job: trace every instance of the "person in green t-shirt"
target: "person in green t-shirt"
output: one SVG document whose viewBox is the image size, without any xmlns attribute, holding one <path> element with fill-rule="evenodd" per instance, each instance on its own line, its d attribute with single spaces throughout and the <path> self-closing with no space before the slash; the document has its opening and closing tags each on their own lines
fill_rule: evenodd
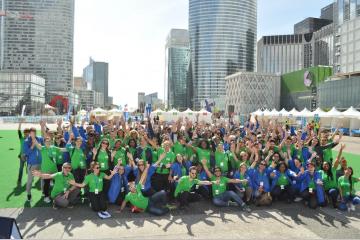
<svg viewBox="0 0 360 240">
<path fill-rule="evenodd" d="M 228 175 L 229 167 L 229 155 L 224 151 L 224 147 L 222 143 L 219 143 L 216 149 L 215 154 L 215 166 L 221 169 L 223 176 L 227 176 Z"/>
<path fill-rule="evenodd" d="M 55 182 L 53 188 L 51 192 L 51 197 L 54 201 L 54 208 L 59 207 L 65 208 L 75 204 L 80 192 L 80 189 L 74 186 L 71 186 L 70 181 L 75 179 L 71 171 L 71 163 L 63 163 L 62 171 L 52 174 L 42 173 L 36 170 L 32 172 L 32 175 L 44 179 L 53 179 Z"/>
<path fill-rule="evenodd" d="M 116 170 L 111 171 L 111 175 L 107 175 L 100 171 L 100 167 L 98 162 L 91 162 L 90 166 L 92 173 L 86 176 L 84 182 L 80 184 L 75 182 L 74 180 L 68 182 L 72 185 L 80 188 L 84 188 L 85 186 L 89 186 L 89 194 L 88 194 L 93 211 L 97 212 L 98 216 L 103 219 L 111 217 L 111 216 L 107 211 L 106 194 L 103 190 L 103 179 L 109 180 L 116 174 Z"/>
<path fill-rule="evenodd" d="M 170 141 L 165 141 L 163 144 L 163 148 L 159 148 L 158 151 L 159 158 L 160 162 L 159 166 L 156 170 L 156 174 L 154 176 L 154 182 L 153 186 L 156 191 L 160 191 L 163 190 L 168 191 L 170 188 L 169 180 L 170 169 L 175 160 L 176 156 L 171 150 L 171 145 Z"/>
<path fill-rule="evenodd" d="M 71 143 L 73 136 L 72 134 L 66 146 L 66 148 L 70 155 L 70 157 L 73 174 L 77 183 L 82 183 L 86 174 L 86 157 L 81 147 L 83 141 L 81 137 L 77 137 L 75 141 L 75 145 L 74 147 Z"/>
<path fill-rule="evenodd" d="M 344 175 L 339 178 L 338 181 L 338 185 L 340 196 L 340 198 L 343 204 L 346 204 L 348 211 L 355 211 L 355 207 L 354 205 L 360 204 L 360 196 L 356 195 L 354 187 L 354 183 L 359 182 L 360 178 L 353 177 L 353 169 L 349 166 L 345 171 Z"/>
<path fill-rule="evenodd" d="M 227 184 L 230 183 L 246 183 L 247 181 L 246 179 L 242 180 L 238 179 L 230 179 L 222 176 L 221 170 L 219 167 L 215 167 L 214 174 L 214 175 L 211 173 L 206 165 L 206 161 L 205 159 L 202 161 L 204 169 L 207 175 L 211 180 L 212 186 L 213 199 L 213 203 L 215 206 L 222 207 L 231 206 L 229 205 L 233 203 L 233 201 L 243 210 L 249 212 L 251 211 L 249 207 L 244 203 L 240 196 L 235 193 L 234 191 L 228 190 L 227 189 Z"/>
<path fill-rule="evenodd" d="M 207 181 L 201 181 L 197 179 L 197 170 L 196 166 L 193 166 L 189 168 L 189 175 L 187 176 L 182 176 L 179 180 L 175 190 L 174 196 L 179 200 L 180 204 L 180 209 L 182 209 L 189 206 L 189 202 L 193 202 L 198 201 L 201 199 L 201 195 L 195 192 L 191 191 L 194 186 L 198 187 L 200 185 L 211 185 L 211 182 Z"/>
<path fill-rule="evenodd" d="M 121 212 L 126 206 L 127 202 L 130 202 L 132 205 L 132 212 L 141 212 L 146 211 L 154 215 L 160 216 L 164 215 L 169 212 L 169 208 L 166 205 L 167 201 L 166 192 L 162 190 L 154 194 L 150 197 L 144 197 L 142 191 L 142 187 L 145 183 L 147 173 L 141 177 L 141 178 L 138 184 L 135 184 L 135 182 L 129 182 L 129 192 L 122 203 L 121 207 L 119 211 Z M 149 164 L 146 169 L 148 170 Z"/>
<path fill-rule="evenodd" d="M 122 148 L 122 141 L 118 139 L 118 141 L 117 139 L 114 145 L 114 148 L 111 155 L 112 160 L 115 166 L 119 163 L 123 166 L 126 166 L 128 161 L 127 156 L 126 150 L 123 146 Z"/>
<path fill-rule="evenodd" d="M 22 119 L 19 123 L 18 128 L 18 135 L 20 143 L 20 151 L 18 157 L 20 162 L 19 169 L 17 184 L 19 187 L 21 184 L 22 177 L 23 175 L 23 171 L 26 161 L 26 156 L 24 152 L 24 139 L 26 139 L 29 135 L 30 129 L 27 128 L 23 130 L 23 134 L 25 135 L 22 135 L 21 129 L 21 125 L 23 121 Z"/>
</svg>

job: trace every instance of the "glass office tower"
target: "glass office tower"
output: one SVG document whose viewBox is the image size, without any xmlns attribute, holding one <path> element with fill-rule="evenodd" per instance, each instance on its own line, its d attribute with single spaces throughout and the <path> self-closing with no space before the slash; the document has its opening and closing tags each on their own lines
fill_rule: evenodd
<svg viewBox="0 0 360 240">
<path fill-rule="evenodd" d="M 205 100 L 225 95 L 225 77 L 239 71 L 255 71 L 255 64 L 257 25 L 257 0 L 190 0 L 189 5 L 189 26 L 191 53 L 192 75 L 193 101 L 193 106 L 198 110 Z"/>
<path fill-rule="evenodd" d="M 172 29 L 169 34 L 167 39 L 166 48 L 166 67 L 165 94 L 166 104 L 167 108 L 175 108 L 181 111 L 186 109 L 190 105 L 190 101 L 187 97 L 188 85 L 190 74 L 189 76 L 190 64 L 190 52 L 189 35 L 187 30 L 181 29 Z"/>
<path fill-rule="evenodd" d="M 47 93 L 58 94 L 62 95 L 69 93 L 72 89 L 73 67 L 73 47 L 74 25 L 74 0 L 0 0 L 0 10 L 7 15 L 0 17 L 0 70 L 4 70 L 18 72 L 32 73 L 42 77 L 46 80 L 46 89 Z"/>
</svg>

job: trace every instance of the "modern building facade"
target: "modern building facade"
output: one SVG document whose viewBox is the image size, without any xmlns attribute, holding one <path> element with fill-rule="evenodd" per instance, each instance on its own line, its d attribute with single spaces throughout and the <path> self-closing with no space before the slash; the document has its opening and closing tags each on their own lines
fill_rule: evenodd
<svg viewBox="0 0 360 240">
<path fill-rule="evenodd" d="M 302 69 L 305 63 L 304 55 L 305 47 L 305 43 L 311 43 L 311 40 L 305 39 L 303 34 L 295 34 L 291 35 L 287 35 L 265 36 L 261 38 L 258 42 L 257 55 L 257 71 L 261 73 L 266 73 L 281 74 L 290 72 Z"/>
<path fill-rule="evenodd" d="M 226 109 L 233 109 L 236 115 L 243 114 L 248 114 L 255 111 L 260 108 L 266 108 L 270 109 L 275 108 L 279 109 L 280 103 L 280 75 L 259 73 L 249 72 L 241 72 L 225 77 L 226 99 Z"/>
<path fill-rule="evenodd" d="M 152 93 L 147 95 L 146 96 L 144 92 L 139 92 L 138 95 L 138 108 L 139 112 L 145 112 L 147 106 L 151 105 L 152 110 L 154 110 L 158 108 L 163 108 L 164 106 L 164 105 L 161 99 L 158 98 L 158 93 Z"/>
<path fill-rule="evenodd" d="M 0 18 L 0 70 L 35 74 L 45 79 L 47 102 L 53 95 L 63 95 L 67 96 L 72 89 L 73 73 L 73 49 L 74 27 L 74 0 L 28 0 L 24 1 L 16 0 L 0 0 L 0 9 L 4 14 Z"/>
<path fill-rule="evenodd" d="M 23 105 L 26 105 L 25 112 L 26 115 L 40 115 L 45 103 L 45 79 L 36 75 L 28 73 L 4 72 L 0 72 L 0 115 L 8 115 L 12 116 L 21 114 Z"/>
<path fill-rule="evenodd" d="M 319 88 L 319 106 L 324 109 L 330 109 L 335 106 L 338 110 L 345 110 L 352 106 L 359 109 L 360 107 L 360 76 L 350 76 L 349 78 L 345 78 L 330 80 L 320 83 Z"/>
<path fill-rule="evenodd" d="M 75 92 L 79 97 L 79 105 L 81 109 L 91 110 L 97 107 L 103 107 L 104 105 L 104 98 L 102 93 L 91 90 L 81 89 L 83 90 L 75 90 Z"/>
<path fill-rule="evenodd" d="M 91 90 L 102 93 L 104 98 L 103 102 L 105 106 L 108 106 L 108 63 L 104 62 L 97 62 L 90 58 L 90 61 L 88 66 L 84 68 L 83 73 L 83 79 L 86 81 L 88 90 Z"/>
<path fill-rule="evenodd" d="M 294 34 L 301 34 L 312 33 L 317 31 L 333 22 L 332 20 L 324 19 L 319 18 L 309 17 L 294 25 Z"/>
<path fill-rule="evenodd" d="M 189 107 L 190 103 L 189 99 L 187 97 L 188 86 L 190 74 L 189 75 L 190 67 L 190 51 L 189 34 L 187 30 L 181 29 L 172 29 L 169 34 L 167 38 L 166 46 L 166 50 L 165 91 L 165 101 L 167 108 L 175 108 L 180 110 L 184 110 Z"/>
<path fill-rule="evenodd" d="M 281 76 L 281 91 L 280 108 L 284 108 L 290 111 L 292 108 L 301 109 L 306 108 L 311 110 L 315 110 L 319 105 L 319 85 L 323 82 L 331 77 L 333 73 L 331 66 L 319 66 L 317 67 L 313 67 L 285 74 Z"/>
<path fill-rule="evenodd" d="M 85 80 L 81 77 L 74 77 L 74 82 L 73 89 L 76 90 L 86 90 L 87 88 L 87 84 Z"/>
<path fill-rule="evenodd" d="M 332 3 L 326 6 L 321 9 L 321 14 L 320 18 L 323 19 L 325 19 L 329 20 L 334 21 L 334 17 L 335 3 Z"/>
<path fill-rule="evenodd" d="M 227 76 L 239 71 L 246 71 L 250 72 L 255 70 L 256 45 L 257 33 L 257 0 L 189 0 L 189 28 L 191 55 L 192 85 L 188 87 L 193 89 L 192 99 L 194 108 L 199 109 L 202 102 L 210 98 L 225 95 L 225 89 L 224 78 Z"/>
<path fill-rule="evenodd" d="M 322 28 L 318 31 L 313 33 L 312 41 L 313 57 L 313 61 L 312 59 L 313 66 L 317 66 L 321 65 L 326 66 L 334 66 L 334 58 L 335 54 L 334 49 L 335 49 L 334 40 L 335 40 L 334 36 L 334 24 L 330 24 Z"/>
</svg>

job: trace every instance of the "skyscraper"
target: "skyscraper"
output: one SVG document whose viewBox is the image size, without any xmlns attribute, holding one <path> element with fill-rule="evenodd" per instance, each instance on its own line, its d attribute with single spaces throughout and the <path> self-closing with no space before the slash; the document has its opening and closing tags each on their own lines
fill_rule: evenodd
<svg viewBox="0 0 360 240">
<path fill-rule="evenodd" d="M 257 0 L 190 0 L 189 5 L 189 26 L 191 53 L 192 75 L 193 93 L 193 104 L 196 109 L 200 108 L 202 102 L 207 99 L 225 95 L 225 77 L 239 71 L 245 71 L 250 72 L 255 70 L 255 62 L 257 26 Z"/>
<path fill-rule="evenodd" d="M 0 0 L 0 6 L 3 14 L 0 18 L 0 70 L 4 70 L 17 72 L 32 73 L 42 77 L 46 82 L 47 102 L 52 95 L 68 95 L 72 89 L 73 73 L 73 47 L 74 25 L 74 0 Z"/>
<path fill-rule="evenodd" d="M 93 90 L 97 92 L 101 92 L 103 94 L 104 100 L 104 105 L 107 106 L 109 102 L 108 97 L 108 63 L 104 62 L 97 62 L 90 58 L 90 61 L 88 66 L 84 68 L 83 73 L 83 79 L 86 81 L 88 90 Z"/>
<path fill-rule="evenodd" d="M 166 61 L 165 98 L 166 104 L 168 108 L 176 108 L 180 110 L 184 110 L 190 105 L 190 101 L 188 101 L 187 94 L 189 78 L 190 62 L 190 52 L 189 35 L 187 30 L 181 29 L 172 29 L 169 34 L 167 39 L 166 46 Z"/>
</svg>

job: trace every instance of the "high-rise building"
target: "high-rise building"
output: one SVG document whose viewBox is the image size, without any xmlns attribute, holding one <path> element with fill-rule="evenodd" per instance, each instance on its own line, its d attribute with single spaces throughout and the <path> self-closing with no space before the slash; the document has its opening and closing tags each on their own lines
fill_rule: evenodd
<svg viewBox="0 0 360 240">
<path fill-rule="evenodd" d="M 321 9 L 321 15 L 320 17 L 321 19 L 325 19 L 329 20 L 334 21 L 334 9 L 335 3 L 332 3 L 326 6 Z"/>
<path fill-rule="evenodd" d="M 332 23 L 332 20 L 330 20 L 318 18 L 309 17 L 299 22 L 294 25 L 294 33 L 297 34 L 302 34 L 311 33 L 315 32 L 319 30 L 323 27 L 328 25 Z"/>
<path fill-rule="evenodd" d="M 179 110 L 184 110 L 189 107 L 190 103 L 189 99 L 187 97 L 187 93 L 189 80 L 190 62 L 190 51 L 189 34 L 187 30 L 181 29 L 172 29 L 169 34 L 167 38 L 166 47 L 166 68 L 165 73 L 166 77 L 165 82 L 165 100 L 167 108 L 176 108 Z"/>
<path fill-rule="evenodd" d="M 85 90 L 87 89 L 87 85 L 85 80 L 81 77 L 74 77 L 74 87 L 73 85 L 74 90 Z"/>
<path fill-rule="evenodd" d="M 0 70 L 29 73 L 37 75 L 45 79 L 46 87 L 46 94 L 47 102 L 53 95 L 62 95 L 68 97 L 72 89 L 73 73 L 73 49 L 74 27 L 74 0 L 0 0 L 0 6 L 2 14 L 0 18 Z"/>
<path fill-rule="evenodd" d="M 225 95 L 225 77 L 239 71 L 245 71 L 250 72 L 255 70 L 255 63 L 257 31 L 257 0 L 190 0 L 189 5 L 189 29 L 191 52 L 192 82 L 193 94 L 193 105 L 197 110 L 205 100 L 220 96 Z"/>
<path fill-rule="evenodd" d="M 90 62 L 88 66 L 84 68 L 83 73 L 83 79 L 86 81 L 88 90 L 94 90 L 94 91 L 102 93 L 104 98 L 103 102 L 105 106 L 108 106 L 108 74 L 108 63 L 104 62 L 97 62 L 90 58 Z"/>
</svg>

